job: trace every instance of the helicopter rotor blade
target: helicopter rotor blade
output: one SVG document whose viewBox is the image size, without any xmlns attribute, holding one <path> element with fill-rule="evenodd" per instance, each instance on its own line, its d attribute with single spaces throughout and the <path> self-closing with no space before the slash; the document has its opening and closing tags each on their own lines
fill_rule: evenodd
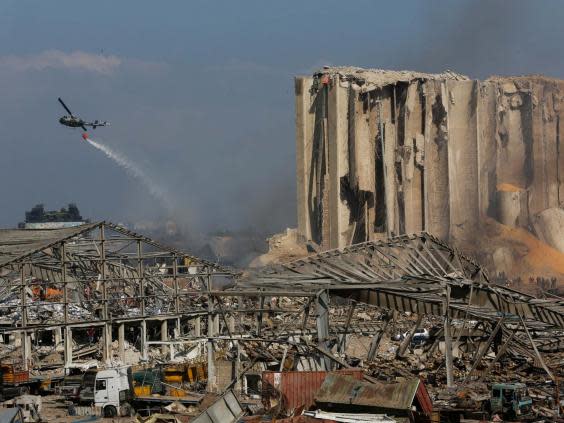
<svg viewBox="0 0 564 423">
<path fill-rule="evenodd" d="M 73 116 L 72 112 L 70 110 L 59 96 L 58 100 L 67 112 L 72 116 Z"/>
</svg>

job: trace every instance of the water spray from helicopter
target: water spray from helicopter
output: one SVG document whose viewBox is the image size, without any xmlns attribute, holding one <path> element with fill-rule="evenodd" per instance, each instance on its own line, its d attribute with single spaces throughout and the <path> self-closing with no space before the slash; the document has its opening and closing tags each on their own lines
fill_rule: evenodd
<svg viewBox="0 0 564 423">
<path fill-rule="evenodd" d="M 160 186 L 135 163 L 121 153 L 115 151 L 98 140 L 96 141 L 91 138 L 86 134 L 83 135 L 84 140 L 97 149 L 101 151 L 109 158 L 125 170 L 128 174 L 142 183 L 148 190 L 151 195 L 155 198 L 162 201 L 165 207 L 169 212 L 172 208 L 172 203 L 166 190 Z"/>
<path fill-rule="evenodd" d="M 61 117 L 59 121 L 62 125 L 74 128 L 82 128 L 84 131 L 82 138 L 91 145 L 102 152 L 126 171 L 131 176 L 140 181 L 148 190 L 151 195 L 157 199 L 162 201 L 162 203 L 169 212 L 172 208 L 172 202 L 165 189 L 160 186 L 150 177 L 136 164 L 121 153 L 116 152 L 106 145 L 99 141 L 95 141 L 88 135 L 86 127 L 91 127 L 95 129 L 100 126 L 108 126 L 109 122 L 97 120 L 92 122 L 86 121 L 72 113 L 68 106 L 64 102 L 61 98 L 57 98 L 59 102 L 69 115 Z"/>
</svg>

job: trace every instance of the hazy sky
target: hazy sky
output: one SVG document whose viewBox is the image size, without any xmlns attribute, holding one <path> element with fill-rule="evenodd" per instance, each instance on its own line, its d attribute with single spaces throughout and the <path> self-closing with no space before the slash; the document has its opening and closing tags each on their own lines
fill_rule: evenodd
<svg viewBox="0 0 564 423">
<path fill-rule="evenodd" d="M 450 69 L 480 79 L 492 74 L 542 73 L 564 78 L 564 30 L 564 1 L 276 1 L 142 1 L 138 0 L 56 1 L 0 1 L 0 158 L 1 198 L 0 227 L 12 226 L 23 219 L 24 211 L 40 201 L 52 210 L 74 200 L 86 217 L 116 221 L 149 220 L 169 216 L 196 229 L 231 229 L 253 226 L 260 230 L 276 231 L 295 224 L 295 161 L 293 75 L 308 73 L 325 64 L 431 71 Z M 172 200 L 172 210 L 165 210 L 160 201 L 149 194 L 146 187 L 81 139 L 80 131 L 60 126 L 57 120 L 64 112 L 56 100 L 60 95 L 76 114 L 87 119 L 108 119 L 112 125 L 89 133 L 137 163 Z"/>
</svg>

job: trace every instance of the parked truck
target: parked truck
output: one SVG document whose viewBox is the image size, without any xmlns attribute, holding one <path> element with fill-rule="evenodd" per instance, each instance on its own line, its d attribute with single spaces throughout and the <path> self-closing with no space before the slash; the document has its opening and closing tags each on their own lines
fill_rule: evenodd
<svg viewBox="0 0 564 423">
<path fill-rule="evenodd" d="M 74 374 L 72 375 L 68 375 L 64 377 L 59 385 L 55 389 L 55 393 L 68 399 L 74 402 L 78 402 L 80 398 L 80 391 L 82 386 L 84 374 Z"/>
<path fill-rule="evenodd" d="M 93 406 L 99 409 L 105 417 L 130 416 L 137 410 L 149 410 L 154 411 L 173 402 L 178 402 L 186 404 L 199 404 L 203 396 L 198 394 L 190 395 L 181 397 L 161 395 L 154 396 L 150 395 L 135 395 L 131 366 L 121 366 L 107 369 L 89 369 L 84 375 L 80 391 L 78 404 L 82 406 Z M 69 414 L 73 415 L 77 412 L 74 404 L 69 407 Z"/>
<path fill-rule="evenodd" d="M 103 414 L 107 417 L 126 416 L 130 415 L 132 411 L 131 403 L 133 399 L 133 387 L 131 367 L 125 366 L 106 369 L 89 369 L 84 375 L 82 385 L 79 396 L 79 404 L 84 405 L 94 405 L 103 410 Z"/>
<path fill-rule="evenodd" d="M 30 377 L 29 371 L 18 368 L 17 364 L 9 363 L 0 363 L 0 401 L 8 400 L 18 396 L 33 393 L 38 393 L 43 382 L 41 379 Z"/>
</svg>

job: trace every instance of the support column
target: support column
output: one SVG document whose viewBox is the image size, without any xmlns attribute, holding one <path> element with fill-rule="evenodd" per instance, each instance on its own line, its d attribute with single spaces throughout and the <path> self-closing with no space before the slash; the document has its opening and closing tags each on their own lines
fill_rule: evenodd
<svg viewBox="0 0 564 423">
<path fill-rule="evenodd" d="M 235 394 L 240 395 L 242 391 L 241 379 L 240 377 L 241 369 L 240 350 L 240 346 L 238 341 L 235 341 L 236 352 L 235 371 L 235 376 L 236 380 L 235 387 Z"/>
<path fill-rule="evenodd" d="M 53 334 L 55 347 L 56 351 L 60 345 L 61 347 L 62 341 L 62 328 L 60 327 L 56 327 L 55 329 L 54 327 Z"/>
<path fill-rule="evenodd" d="M 161 323 L 161 331 L 160 329 L 161 335 L 161 341 L 168 341 L 168 321 L 166 320 L 162 320 Z M 168 346 L 163 344 L 161 347 L 161 351 L 163 355 L 164 355 L 168 353 Z"/>
<path fill-rule="evenodd" d="M 140 343 L 141 359 L 144 360 L 148 360 L 147 341 L 147 330 L 146 321 L 142 320 L 140 324 Z"/>
<path fill-rule="evenodd" d="M 64 359 L 65 367 L 69 367 L 72 363 L 72 350 L 73 348 L 72 331 L 71 327 L 67 326 L 66 325 L 64 332 L 65 333 L 64 340 Z"/>
<path fill-rule="evenodd" d="M 108 364 L 112 361 L 112 327 L 111 323 L 105 323 L 103 329 L 103 355 L 104 361 Z"/>
<path fill-rule="evenodd" d="M 257 318 L 257 337 L 261 337 L 262 326 L 263 316 L 264 305 L 265 301 L 265 297 L 261 296 L 259 301 L 259 305 L 260 309 Z"/>
<path fill-rule="evenodd" d="M 31 336 L 28 332 L 22 331 L 20 335 L 21 337 L 21 343 L 23 364 L 24 370 L 29 370 L 29 366 L 31 361 L 31 346 L 32 348 Z"/>
<path fill-rule="evenodd" d="M 198 316 L 195 320 L 194 325 L 194 336 L 199 337 L 201 336 L 201 317 Z"/>
<path fill-rule="evenodd" d="M 208 307 L 207 324 L 208 338 L 206 347 L 207 351 L 208 378 L 207 389 L 208 392 L 217 392 L 217 380 L 215 368 L 215 359 L 213 339 L 215 332 L 213 299 L 211 295 L 208 295 Z M 212 291 L 212 279 L 208 269 L 207 284 L 208 293 Z"/>
<path fill-rule="evenodd" d="M 21 310 L 21 322 L 22 330 L 20 333 L 20 345 L 22 349 L 22 359 L 24 363 L 24 369 L 27 370 L 31 356 L 31 351 L 30 347 L 31 341 L 28 334 L 25 330 L 27 326 L 27 288 L 28 288 L 25 269 L 25 264 L 22 264 L 20 274 L 21 290 L 20 294 Z"/>
<path fill-rule="evenodd" d="M 220 319 L 218 314 L 214 314 L 213 318 L 214 326 L 214 333 L 217 335 L 221 334 L 221 332 Z"/>
<path fill-rule="evenodd" d="M 344 332 L 340 337 L 338 346 L 337 351 L 340 353 L 346 352 L 347 344 L 347 338 L 348 332 L 350 325 L 354 312 L 356 306 L 356 302 L 352 302 L 350 306 L 344 330 Z"/>
<path fill-rule="evenodd" d="M 119 358 L 122 363 L 125 363 L 125 325 L 124 323 L 120 323 L 118 329 L 118 342 L 119 354 Z"/>
<path fill-rule="evenodd" d="M 320 295 L 316 297 L 317 315 L 317 330 L 319 346 L 322 350 L 329 352 L 327 347 L 327 343 L 329 336 L 329 315 L 328 311 L 329 299 L 329 295 L 327 291 L 322 291 Z M 324 370 L 331 370 L 332 362 L 328 357 L 324 355 L 321 360 Z"/>
<path fill-rule="evenodd" d="M 174 339 L 179 339 L 181 336 L 180 331 L 181 333 L 181 323 L 180 318 L 176 318 L 175 320 L 174 318 L 174 325 L 173 329 Z M 175 347 L 174 343 L 169 345 L 170 356 L 170 360 L 173 361 L 175 357 Z"/>
<path fill-rule="evenodd" d="M 177 338 L 181 337 L 182 336 L 181 331 L 182 333 L 181 320 L 180 318 L 176 318 L 174 322 L 175 322 L 173 332 L 174 330 L 174 337 Z"/>
<path fill-rule="evenodd" d="M 446 290 L 446 297 L 443 303 L 444 326 L 445 348 L 445 359 L 447 382 L 447 387 L 450 388 L 454 387 L 453 364 L 452 343 L 450 327 L 451 323 L 450 318 L 449 304 L 450 300 L 450 286 L 447 286 L 445 292 Z"/>
</svg>

